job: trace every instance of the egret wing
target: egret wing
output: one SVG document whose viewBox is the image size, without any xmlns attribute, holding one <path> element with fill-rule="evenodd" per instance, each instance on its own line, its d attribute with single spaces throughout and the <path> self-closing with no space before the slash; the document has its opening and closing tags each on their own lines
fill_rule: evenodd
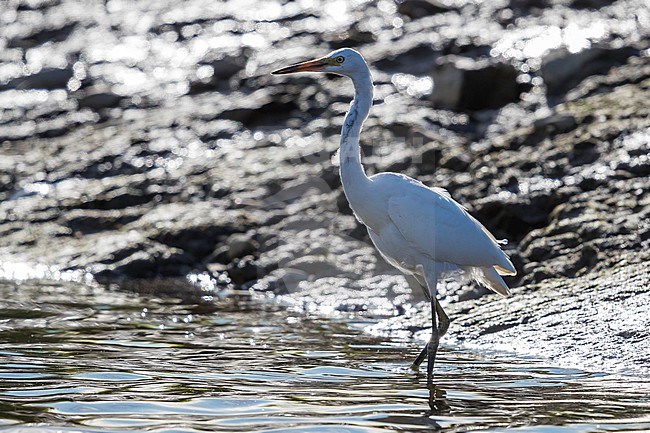
<svg viewBox="0 0 650 433">
<path fill-rule="evenodd" d="M 409 244 L 420 253 L 435 261 L 450 263 L 461 266 L 486 267 L 509 264 L 508 268 L 512 267 L 506 255 L 501 250 L 493 236 L 459 204 L 452 199 L 444 190 L 431 189 L 414 181 L 399 195 L 395 195 L 389 199 L 389 217 Z"/>
</svg>

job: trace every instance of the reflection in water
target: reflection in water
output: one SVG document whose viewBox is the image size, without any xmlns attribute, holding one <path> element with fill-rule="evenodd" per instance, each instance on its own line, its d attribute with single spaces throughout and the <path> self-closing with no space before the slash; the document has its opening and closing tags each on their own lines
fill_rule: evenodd
<svg viewBox="0 0 650 433">
<path fill-rule="evenodd" d="M 533 431 L 541 426 L 552 431 L 614 431 L 650 429 L 650 387 L 641 379 L 613 377 L 576 370 L 550 368 L 540 362 L 442 349 L 435 383 L 427 390 L 425 374 L 416 375 L 407 368 L 417 348 L 352 331 L 348 324 L 304 316 L 273 305 L 262 305 L 240 297 L 203 305 L 184 304 L 176 300 L 151 298 L 72 283 L 50 284 L 21 282 L 0 285 L 0 426 L 16 429 L 38 424 L 32 431 L 61 431 L 116 431 L 260 431 L 295 429 L 302 431 L 338 431 L 427 430 L 464 431 L 478 429 Z"/>
<path fill-rule="evenodd" d="M 450 412 L 450 406 L 447 401 L 446 396 L 446 392 L 435 384 L 428 385 L 429 389 L 429 397 L 428 401 L 432 416 L 433 415 L 440 415 L 445 414 Z"/>
</svg>

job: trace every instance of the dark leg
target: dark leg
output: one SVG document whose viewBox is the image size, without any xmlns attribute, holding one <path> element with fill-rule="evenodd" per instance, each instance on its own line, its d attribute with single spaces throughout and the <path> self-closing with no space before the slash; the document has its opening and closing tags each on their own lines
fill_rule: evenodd
<svg viewBox="0 0 650 433">
<path fill-rule="evenodd" d="M 446 333 L 448 329 L 450 323 L 450 319 L 441 306 L 438 300 L 436 298 L 435 302 L 435 306 L 438 317 L 439 324 L 438 331 L 439 338 L 442 338 Z M 428 351 L 428 342 L 413 362 L 410 368 L 415 371 L 418 371 L 421 364 L 427 355 Z"/>
<path fill-rule="evenodd" d="M 427 355 L 428 343 L 427 343 L 420 353 L 410 366 L 411 370 L 418 372 L 421 364 Z"/>
<path fill-rule="evenodd" d="M 448 316 L 438 301 L 436 299 L 436 310 L 438 315 L 439 325 L 439 335 L 441 339 L 446 333 L 448 329 L 450 324 L 450 320 Z"/>
<path fill-rule="evenodd" d="M 437 319 L 436 304 L 435 299 L 431 301 L 432 319 L 432 331 L 430 339 L 427 345 L 427 381 L 431 382 L 433 375 L 433 369 L 437 352 L 439 341 L 439 333 Z"/>
</svg>

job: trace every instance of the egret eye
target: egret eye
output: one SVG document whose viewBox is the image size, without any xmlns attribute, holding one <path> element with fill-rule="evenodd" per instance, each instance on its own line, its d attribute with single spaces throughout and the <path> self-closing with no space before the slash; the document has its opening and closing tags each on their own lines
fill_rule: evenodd
<svg viewBox="0 0 650 433">
<path fill-rule="evenodd" d="M 344 62 L 344 60 L 345 60 L 343 56 L 339 56 L 335 58 L 336 62 L 340 64 Z"/>
</svg>

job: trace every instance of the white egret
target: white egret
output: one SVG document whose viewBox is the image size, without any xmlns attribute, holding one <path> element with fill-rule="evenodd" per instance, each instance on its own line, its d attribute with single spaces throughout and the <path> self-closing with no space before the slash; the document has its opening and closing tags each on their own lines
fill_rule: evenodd
<svg viewBox="0 0 650 433">
<path fill-rule="evenodd" d="M 393 266 L 406 274 L 412 275 L 420 284 L 431 304 L 432 334 L 428 343 L 410 367 L 417 371 L 424 358 L 428 358 L 427 377 L 430 382 L 440 337 L 448 330 L 449 319 L 437 300 L 437 285 L 442 276 L 464 274 L 502 295 L 508 295 L 510 290 L 500 275 L 516 275 L 516 269 L 493 235 L 448 194 L 445 189 L 431 188 L 414 179 L 398 173 L 381 173 L 368 177 L 361 162 L 359 142 L 360 131 L 373 103 L 373 84 L 370 71 L 361 54 L 349 47 L 334 51 L 322 58 L 293 65 L 274 71 L 275 75 L 305 72 L 324 72 L 347 76 L 353 80 L 355 95 L 342 127 L 340 143 L 340 175 L 344 192 L 355 215 L 367 228 L 370 238 L 383 257 Z"/>
</svg>

